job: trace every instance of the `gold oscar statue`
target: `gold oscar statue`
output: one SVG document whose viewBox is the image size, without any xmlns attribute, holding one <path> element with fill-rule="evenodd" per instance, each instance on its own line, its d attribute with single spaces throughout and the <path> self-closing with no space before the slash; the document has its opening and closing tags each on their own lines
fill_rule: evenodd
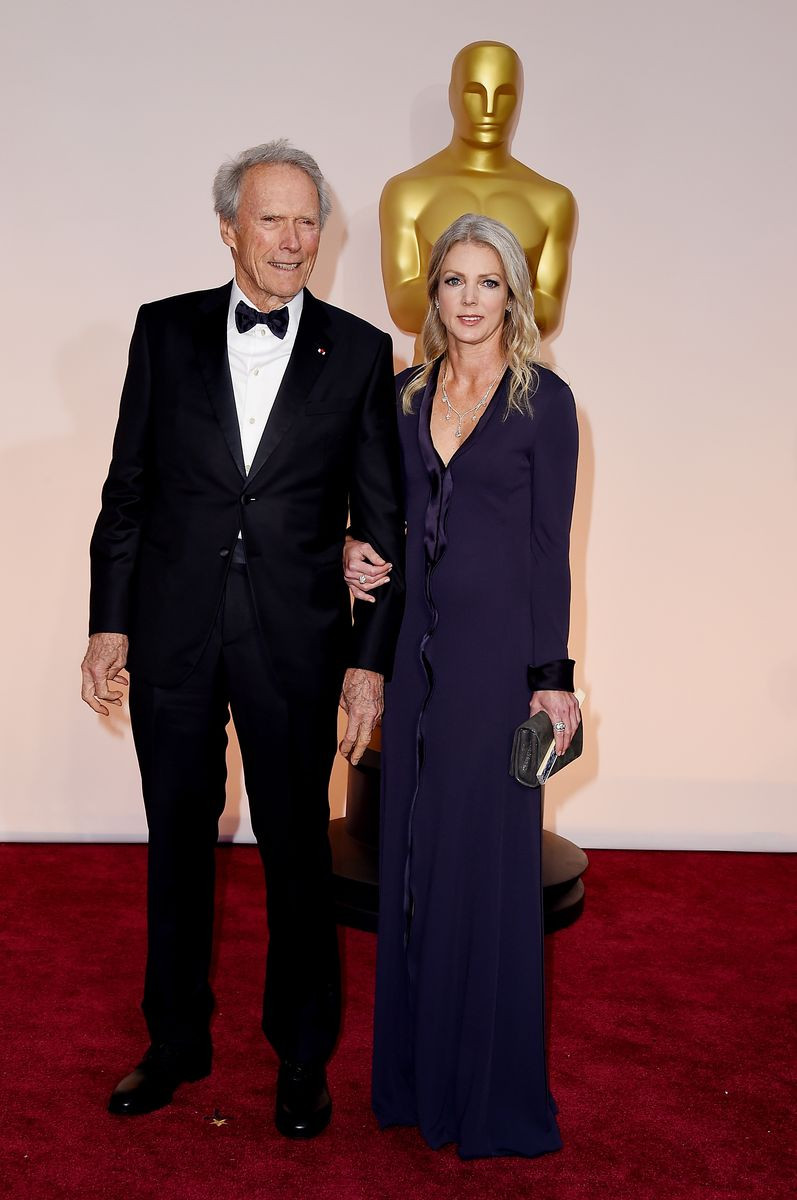
<svg viewBox="0 0 797 1200">
<path fill-rule="evenodd" d="M 464 47 L 453 61 L 449 97 L 454 123 L 453 139 L 445 149 L 386 182 L 380 202 L 383 277 L 390 314 L 398 328 L 419 335 L 427 309 L 425 278 L 431 246 L 447 226 L 462 213 L 473 212 L 496 218 L 512 229 L 525 250 L 533 284 L 536 320 L 543 336 L 552 334 L 560 325 L 567 286 L 576 215 L 574 198 L 567 188 L 545 178 L 510 156 L 510 142 L 518 121 L 523 89 L 523 68 L 514 49 L 499 42 L 475 42 Z M 416 362 L 420 347 L 416 340 Z"/>
</svg>

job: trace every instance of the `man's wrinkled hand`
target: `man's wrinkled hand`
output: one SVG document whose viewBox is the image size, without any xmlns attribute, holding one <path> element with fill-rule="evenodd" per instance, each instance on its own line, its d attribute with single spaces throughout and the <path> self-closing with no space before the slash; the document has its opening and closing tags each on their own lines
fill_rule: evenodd
<svg viewBox="0 0 797 1200">
<path fill-rule="evenodd" d="M 340 705 L 348 715 L 348 723 L 345 735 L 339 746 L 340 753 L 354 765 L 358 763 L 369 743 L 375 726 L 382 716 L 384 704 L 384 675 L 359 668 L 349 668 L 345 674 L 340 701 Z"/>
<path fill-rule="evenodd" d="M 128 678 L 122 673 L 126 664 L 128 651 L 128 639 L 126 635 L 117 633 L 96 633 L 91 636 L 85 656 L 81 665 L 82 681 L 81 693 L 83 701 L 97 713 L 105 716 L 110 715 L 105 703 L 121 707 L 123 691 L 111 688 L 111 684 L 128 685 Z"/>
</svg>

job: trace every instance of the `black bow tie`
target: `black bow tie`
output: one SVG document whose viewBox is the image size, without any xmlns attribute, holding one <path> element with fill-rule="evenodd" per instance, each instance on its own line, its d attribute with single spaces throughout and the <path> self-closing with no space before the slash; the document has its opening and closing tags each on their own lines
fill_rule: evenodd
<svg viewBox="0 0 797 1200">
<path fill-rule="evenodd" d="M 235 317 L 237 329 L 241 333 L 247 332 L 260 323 L 265 324 L 277 338 L 284 339 L 288 329 L 289 319 L 288 307 L 284 306 L 267 313 L 258 311 L 243 301 L 237 304 L 235 311 Z"/>
</svg>

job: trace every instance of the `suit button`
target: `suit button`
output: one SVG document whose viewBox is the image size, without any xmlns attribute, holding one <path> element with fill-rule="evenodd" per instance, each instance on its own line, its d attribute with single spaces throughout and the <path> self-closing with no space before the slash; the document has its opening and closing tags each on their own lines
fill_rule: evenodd
<svg viewBox="0 0 797 1200">
<path fill-rule="evenodd" d="M 219 551 L 220 557 L 224 558 L 228 556 L 230 552 L 228 548 L 224 548 Z"/>
</svg>

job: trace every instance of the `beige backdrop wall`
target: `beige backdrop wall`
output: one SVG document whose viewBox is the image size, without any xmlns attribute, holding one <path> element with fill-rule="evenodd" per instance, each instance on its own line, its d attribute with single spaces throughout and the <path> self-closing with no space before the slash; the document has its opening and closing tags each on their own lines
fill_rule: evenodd
<svg viewBox="0 0 797 1200">
<path fill-rule="evenodd" d="M 579 402 L 582 454 L 573 545 L 574 597 L 572 649 L 587 693 L 588 744 L 583 760 L 547 789 L 547 824 L 589 846 L 784 848 L 797 844 L 795 541 L 797 414 L 794 391 L 795 169 L 789 117 L 795 109 L 792 49 L 797 31 L 794 5 L 779 2 L 584 0 L 545 5 L 444 0 L 387 7 L 351 0 L 276 9 L 244 0 L 140 0 L 135 3 L 45 0 L 3 17 L 3 418 L 0 436 L 4 570 L 2 597 L 2 835 L 12 839 L 138 839 L 145 833 L 127 716 L 102 722 L 78 701 L 78 666 L 85 640 L 87 543 L 107 462 L 130 330 L 141 301 L 222 282 L 231 274 L 209 203 L 210 180 L 221 158 L 247 145 L 283 134 L 317 154 L 338 200 L 313 283 L 319 294 L 391 330 L 378 268 L 377 197 L 386 178 L 437 150 L 448 140 L 447 74 L 453 54 L 471 39 L 496 38 L 514 45 L 526 65 L 527 88 L 515 155 L 576 192 L 580 221 L 565 329 L 547 352 L 572 385 Z M 224 834 L 250 837 L 235 749 Z M 398 364 L 408 361 L 410 340 L 393 329 Z M 341 810 L 343 773 L 332 782 L 335 812 Z"/>
</svg>

